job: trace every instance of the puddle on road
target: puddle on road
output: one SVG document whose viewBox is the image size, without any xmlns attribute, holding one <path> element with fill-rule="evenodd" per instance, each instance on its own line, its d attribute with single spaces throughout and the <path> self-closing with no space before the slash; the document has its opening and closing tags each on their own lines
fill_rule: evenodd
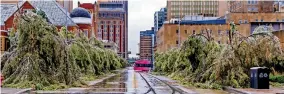
<svg viewBox="0 0 284 94">
<path fill-rule="evenodd" d="M 117 75 L 103 81 L 92 86 L 91 85 L 91 89 L 90 89 L 86 92 L 127 92 L 126 86 L 127 76 L 127 72 L 123 72 L 123 73 Z"/>
</svg>

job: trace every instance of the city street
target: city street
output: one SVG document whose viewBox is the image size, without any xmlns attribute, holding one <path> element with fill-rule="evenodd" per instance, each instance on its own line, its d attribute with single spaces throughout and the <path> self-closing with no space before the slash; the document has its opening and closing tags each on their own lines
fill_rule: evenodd
<svg viewBox="0 0 284 94">
<path fill-rule="evenodd" d="M 133 94 L 131 93 L 140 94 L 146 94 L 144 93 L 151 94 L 174 94 L 172 93 L 177 94 L 183 93 L 182 94 L 188 93 L 192 94 L 195 92 L 186 92 L 180 89 L 177 89 L 172 86 L 173 85 L 167 84 L 166 84 L 163 82 L 160 79 L 150 75 L 150 74 L 143 72 L 135 72 L 132 67 L 128 67 L 128 68 L 129 69 L 124 72 L 115 76 L 105 80 L 90 87 L 86 92 L 91 93 L 126 93 Z"/>
<path fill-rule="evenodd" d="M 106 94 L 263 94 L 284 94 L 284 0 L 1 0 L 0 8 L 1 14 L 0 27 L 0 63 L 0 76 L 1 94 Z"/>
</svg>

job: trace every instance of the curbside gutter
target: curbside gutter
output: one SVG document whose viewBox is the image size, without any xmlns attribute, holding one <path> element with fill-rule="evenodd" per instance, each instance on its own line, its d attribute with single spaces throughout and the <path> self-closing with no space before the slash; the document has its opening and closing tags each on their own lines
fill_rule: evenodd
<svg viewBox="0 0 284 94">
<path fill-rule="evenodd" d="M 31 88 L 26 88 L 28 89 L 24 89 L 17 92 L 14 94 L 19 94 L 28 93 L 29 94 L 33 92 L 33 89 Z"/>
</svg>

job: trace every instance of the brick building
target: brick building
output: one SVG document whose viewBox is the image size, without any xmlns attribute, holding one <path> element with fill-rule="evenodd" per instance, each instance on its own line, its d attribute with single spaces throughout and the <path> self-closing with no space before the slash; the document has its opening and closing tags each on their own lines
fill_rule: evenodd
<svg viewBox="0 0 284 94">
<path fill-rule="evenodd" d="M 69 12 L 71 12 L 73 9 L 73 0 L 56 0 L 57 3 L 60 4 L 63 8 Z"/>
<path fill-rule="evenodd" d="M 98 20 L 98 4 L 95 2 L 94 4 L 90 3 L 82 3 L 78 2 L 78 7 L 84 8 L 84 9 L 88 10 L 89 14 L 90 13 L 92 21 L 91 24 L 92 29 L 92 33 L 96 36 L 97 35 L 98 25 L 97 26 Z"/>
<path fill-rule="evenodd" d="M 151 30 L 141 31 L 140 30 L 140 35 L 139 50 L 139 58 L 142 59 L 146 59 L 153 62 L 154 54 L 153 56 L 154 52 L 154 28 L 153 26 Z"/>
<path fill-rule="evenodd" d="M 15 3 L 11 3 L 1 4 L 1 41 L 6 41 L 1 43 L 7 43 L 8 39 L 7 41 L 7 36 L 11 29 L 12 28 L 13 28 L 15 24 L 13 24 L 14 16 L 16 12 L 23 13 L 30 12 L 35 9 L 39 9 L 45 12 L 50 23 L 54 25 L 59 29 L 64 26 L 67 26 L 68 30 L 72 31 L 76 31 L 76 30 L 78 27 L 78 25 L 72 21 L 72 20 L 68 14 L 69 14 L 68 11 L 64 10 L 64 8 L 55 1 L 20 1 L 22 2 Z M 5 51 L 8 47 L 7 48 L 8 44 L 1 44 L 1 52 Z"/>
<path fill-rule="evenodd" d="M 116 43 L 118 46 L 118 55 L 119 55 L 124 58 L 128 58 L 128 3 L 127 1 L 115 0 L 99 0 L 96 2 L 93 3 L 95 4 L 89 3 L 82 3 L 78 2 L 79 7 L 81 7 L 87 9 L 92 15 L 92 26 L 96 37 L 101 40 L 105 40 Z"/>
<path fill-rule="evenodd" d="M 128 1 L 112 0 L 98 0 L 97 5 L 98 3 L 98 20 L 97 24 L 98 28 L 97 30 L 96 37 L 99 39 L 105 40 L 112 41 L 118 44 L 119 47 L 118 54 L 120 56 L 127 59 L 128 57 L 128 14 Z"/>
<path fill-rule="evenodd" d="M 187 20 L 181 21 L 181 25 L 180 26 L 177 22 L 173 22 L 165 23 L 158 32 L 157 35 L 157 52 L 163 52 L 168 50 L 172 48 L 178 47 L 178 34 L 180 33 L 181 35 L 181 42 L 183 42 L 189 36 L 193 34 L 197 34 L 203 32 L 207 29 L 209 29 L 214 40 L 219 43 L 228 43 L 229 22 L 233 21 L 236 25 L 237 31 L 239 34 L 237 35 L 244 36 L 249 36 L 256 27 L 261 25 L 272 26 L 275 31 L 279 31 L 284 30 L 284 13 L 277 13 L 230 13 L 225 16 L 225 20 L 223 17 L 215 19 L 204 19 L 192 21 L 194 20 L 190 19 L 192 20 Z M 279 39 L 283 42 L 282 38 Z M 179 25 L 180 27 L 180 32 L 179 30 Z M 272 32 L 275 33 L 277 32 Z"/>
<path fill-rule="evenodd" d="M 89 38 L 92 37 L 94 37 L 94 32 L 92 30 L 92 19 L 90 13 L 86 9 L 78 7 L 78 8 L 73 9 L 71 13 L 70 14 L 71 19 L 72 17 L 72 21 L 78 25 L 77 31 L 82 32 Z"/>
<path fill-rule="evenodd" d="M 185 15 L 202 15 L 210 17 L 216 17 L 223 16 L 227 10 L 227 1 L 219 1 L 215 0 L 205 1 L 195 1 L 187 0 L 183 1 L 173 0 L 167 0 L 167 19 L 168 21 L 172 19 L 173 18 L 181 18 Z"/>
<path fill-rule="evenodd" d="M 280 42 L 281 48 L 284 49 L 284 29 L 281 30 L 273 32 L 272 33 L 279 38 Z"/>
<path fill-rule="evenodd" d="M 249 0 L 247 1 L 228 1 L 230 6 L 230 12 L 267 12 L 265 13 L 270 12 L 274 12 L 274 1 L 270 0 L 272 1 L 263 1 L 253 0 Z"/>
</svg>

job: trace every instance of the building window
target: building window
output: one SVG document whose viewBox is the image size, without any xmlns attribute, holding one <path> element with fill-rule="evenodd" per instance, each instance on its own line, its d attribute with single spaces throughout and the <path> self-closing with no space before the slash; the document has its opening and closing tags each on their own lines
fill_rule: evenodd
<svg viewBox="0 0 284 94">
<path fill-rule="evenodd" d="M 187 34 L 187 30 L 185 30 L 185 34 Z"/>
<path fill-rule="evenodd" d="M 193 30 L 193 34 L 195 34 L 195 30 Z"/>
<path fill-rule="evenodd" d="M 88 36 L 88 29 L 85 29 L 83 30 L 85 35 Z"/>
<path fill-rule="evenodd" d="M 10 32 L 11 30 L 11 28 L 8 28 L 7 31 Z"/>
<path fill-rule="evenodd" d="M 254 20 L 257 22 L 258 22 L 258 19 Z"/>
<path fill-rule="evenodd" d="M 244 20 L 245 25 L 247 23 L 249 22 L 246 20 Z"/>
<path fill-rule="evenodd" d="M 176 44 L 179 44 L 178 40 L 176 40 Z"/>
<path fill-rule="evenodd" d="M 261 22 L 263 22 L 263 19 L 261 19 Z"/>
<path fill-rule="evenodd" d="M 248 8 L 248 11 L 252 11 L 252 9 L 250 8 Z"/>
<path fill-rule="evenodd" d="M 282 19 L 282 22 L 284 22 L 284 19 Z"/>
<path fill-rule="evenodd" d="M 219 44 L 222 42 L 218 41 L 218 45 Z"/>
<path fill-rule="evenodd" d="M 279 19 L 277 19 L 277 22 L 279 22 Z"/>
<path fill-rule="evenodd" d="M 177 35 L 179 32 L 179 30 L 176 30 Z"/>
<path fill-rule="evenodd" d="M 242 20 L 239 20 L 239 24 L 242 24 Z"/>
</svg>

